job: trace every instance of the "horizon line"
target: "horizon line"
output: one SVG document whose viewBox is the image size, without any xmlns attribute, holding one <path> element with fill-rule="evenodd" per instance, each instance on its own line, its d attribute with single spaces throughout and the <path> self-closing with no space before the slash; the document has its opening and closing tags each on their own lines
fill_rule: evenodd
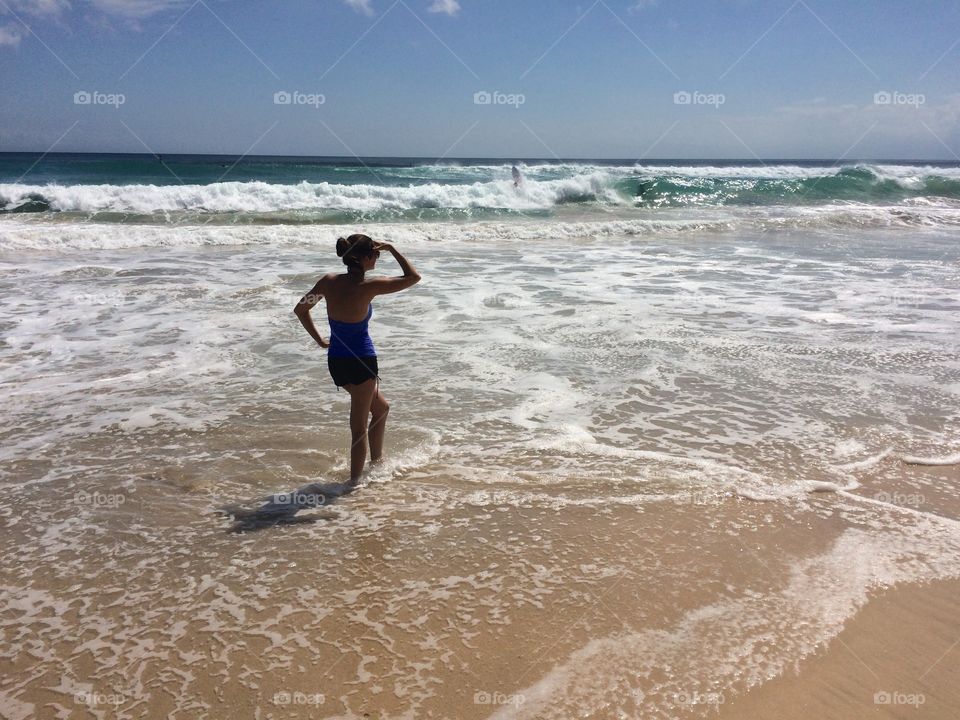
<svg viewBox="0 0 960 720">
<path fill-rule="evenodd" d="M 196 157 L 252 159 L 281 158 L 319 160 L 345 159 L 354 161 L 373 160 L 406 160 L 431 161 L 436 163 L 484 160 L 495 160 L 507 162 L 527 162 L 532 161 L 550 163 L 599 161 L 603 162 L 626 161 L 637 163 L 680 162 L 739 162 L 755 164 L 795 162 L 814 163 L 920 163 L 960 164 L 960 160 L 921 158 L 805 158 L 779 157 L 762 158 L 724 157 L 673 157 L 641 158 L 625 156 L 615 157 L 572 157 L 470 156 L 444 157 L 413 155 L 309 155 L 263 154 L 201 153 L 169 152 L 165 153 L 101 151 L 57 151 L 1 150 L 0 156 L 15 155 L 33 155 L 42 157 L 87 155 L 122 156 L 151 158 Z"/>
</svg>

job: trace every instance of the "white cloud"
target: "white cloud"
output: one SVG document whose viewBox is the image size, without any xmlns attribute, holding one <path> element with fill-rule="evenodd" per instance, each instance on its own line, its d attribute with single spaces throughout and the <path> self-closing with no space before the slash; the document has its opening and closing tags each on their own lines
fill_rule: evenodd
<svg viewBox="0 0 960 720">
<path fill-rule="evenodd" d="M 22 3 L 29 12 L 38 16 L 55 15 L 59 15 L 70 9 L 71 4 L 69 0 L 32 0 L 34 1 Z"/>
<path fill-rule="evenodd" d="M 644 9 L 656 6 L 659 2 L 659 0 L 635 0 L 631 6 L 628 9 L 629 12 L 635 12 L 644 10 Z"/>
<path fill-rule="evenodd" d="M 186 7 L 191 0 L 82 0 L 74 4 L 69 0 L 5 0 L 0 5 L 0 15 L 4 14 L 7 7 L 18 15 L 27 15 L 38 18 L 53 18 L 58 19 L 74 7 L 88 6 L 107 15 L 118 16 L 129 19 L 142 19 L 165 11 Z"/>
<path fill-rule="evenodd" d="M 143 19 L 162 12 L 187 6 L 187 0 L 89 0 L 91 5 L 96 9 L 107 14 L 134 20 Z"/>
<path fill-rule="evenodd" d="M 434 0 L 428 9 L 428 12 L 446 14 L 450 16 L 454 16 L 459 12 L 460 8 L 458 0 Z"/>
<path fill-rule="evenodd" d="M 0 17 L 9 15 L 11 20 L 15 18 L 23 20 L 24 15 L 39 19 L 50 18 L 58 22 L 62 14 L 70 8 L 70 0 L 4 0 L 0 5 Z M 0 47 L 17 48 L 26 32 L 20 23 L 10 23 L 0 27 Z"/>
<path fill-rule="evenodd" d="M 9 47 L 17 47 L 19 44 L 22 37 L 22 32 L 18 26 L 12 25 L 0 26 L 0 47 L 8 46 Z"/>
<path fill-rule="evenodd" d="M 371 0 L 343 0 L 348 6 L 357 11 L 368 16 L 373 16 L 374 12 L 371 6 Z"/>
<path fill-rule="evenodd" d="M 55 17 L 70 9 L 70 0 L 6 0 L 4 3 L 0 3 L 0 14 L 5 14 L 8 9 L 19 15 L 24 14 L 39 18 L 48 17 Z"/>
</svg>

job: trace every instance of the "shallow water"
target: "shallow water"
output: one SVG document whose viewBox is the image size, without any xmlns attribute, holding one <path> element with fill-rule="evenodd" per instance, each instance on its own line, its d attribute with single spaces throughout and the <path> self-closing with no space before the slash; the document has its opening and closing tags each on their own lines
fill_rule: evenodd
<svg viewBox="0 0 960 720">
<path fill-rule="evenodd" d="M 899 581 L 960 575 L 960 487 L 910 473 L 900 457 L 945 458 L 960 451 L 957 404 L 960 387 L 960 235 L 948 228 L 620 234 L 603 229 L 520 240 L 474 225 L 381 226 L 378 238 L 395 240 L 425 277 L 413 290 L 376 299 L 371 329 L 391 410 L 386 463 L 370 473 L 358 492 L 297 514 L 308 522 L 237 535 L 217 508 L 235 503 L 254 509 L 266 495 L 347 477 L 347 397 L 332 386 L 323 357 L 291 311 L 321 273 L 337 269 L 331 241 L 345 229 L 280 227 L 261 244 L 228 245 L 233 230 L 5 221 L 0 222 L 4 413 L 0 431 L 2 631 L 9 654 L 0 705 L 10 717 L 64 716 L 81 709 L 102 717 L 293 716 L 309 705 L 317 716 L 438 717 L 534 716 L 707 714 L 720 697 L 766 679 L 833 636 L 874 587 Z M 43 232 L 54 233 L 51 250 L 23 248 Z M 206 231 L 217 244 L 179 242 Z M 313 313 L 325 333 L 322 303 Z M 383 257 L 377 271 L 395 272 Z"/>
</svg>

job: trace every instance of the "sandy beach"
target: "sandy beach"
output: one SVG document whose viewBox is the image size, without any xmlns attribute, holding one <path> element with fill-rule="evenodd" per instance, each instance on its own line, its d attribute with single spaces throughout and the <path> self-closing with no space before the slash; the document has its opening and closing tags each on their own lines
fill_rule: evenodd
<svg viewBox="0 0 960 720">
<path fill-rule="evenodd" d="M 745 718 L 854 718 L 863 717 L 948 719 L 956 717 L 960 707 L 960 619 L 960 583 L 956 579 L 898 585 L 873 590 L 867 603 L 847 622 L 842 630 L 824 646 L 777 677 L 728 700 L 719 709 L 722 720 Z M 960 483 L 956 467 L 907 466 L 887 461 L 864 478 L 882 500 L 894 497 L 893 487 L 905 488 L 921 486 L 946 492 Z M 956 503 L 937 504 L 939 511 L 955 521 L 960 517 Z M 915 499 L 902 492 L 898 500 Z"/>
<path fill-rule="evenodd" d="M 716 716 L 724 720 L 747 718 L 856 718 L 860 717 L 949 719 L 956 718 L 960 702 L 957 655 L 960 637 L 958 624 L 960 585 L 957 581 L 934 581 L 929 583 L 902 585 L 876 592 L 870 600 L 825 647 L 776 678 L 727 701 Z"/>
<path fill-rule="evenodd" d="M 0 379 L 7 393 L 0 451 L 0 634 L 0 715 L 9 718 L 300 718 L 449 719 L 763 717 L 954 717 L 960 533 L 958 397 L 960 290 L 954 208 L 935 204 L 697 207 L 555 206 L 554 215 L 371 222 L 376 239 L 396 243 L 424 276 L 414 289 L 374 299 L 370 330 L 390 411 L 384 464 L 370 469 L 352 494 L 334 492 L 348 476 L 348 398 L 332 384 L 323 353 L 291 311 L 320 273 L 337 269 L 334 241 L 350 229 L 309 215 L 299 224 L 273 210 L 209 210 L 208 202 L 250 202 L 251 187 L 215 183 L 198 187 L 113 185 L 114 202 L 173 204 L 196 192 L 202 207 L 104 214 L 83 209 L 95 196 L 87 185 L 47 192 L 77 209 L 0 217 L 0 296 L 4 309 Z M 811 166 L 693 168 L 548 165 L 524 169 L 530 204 L 603 181 L 613 193 L 652 172 L 668 187 L 774 188 L 777 195 L 824 177 L 845 185 L 949 183 L 953 170 L 892 166 L 846 169 Z M 439 200 L 515 195 L 508 165 L 383 168 L 408 196 L 411 173 L 454 179 L 429 191 Z M 393 187 L 326 182 L 325 191 L 369 199 L 389 195 Z M 314 172 L 335 181 L 365 170 L 323 165 Z M 306 198 L 310 187 L 277 184 L 275 193 Z"/>
<path fill-rule="evenodd" d="M 561 717 L 789 717 L 816 712 L 818 717 L 952 717 L 956 709 L 956 581 L 896 584 L 898 577 L 934 577 L 945 571 L 930 563 L 934 549 L 951 563 L 960 543 L 934 531 L 927 521 L 892 507 L 900 532 L 876 532 L 869 507 L 838 493 L 816 493 L 793 507 L 725 495 L 692 495 L 648 504 L 557 496 L 546 488 L 509 501 L 499 493 L 408 477 L 373 486 L 316 514 L 322 523 L 247 534 L 210 533 L 203 519 L 158 534 L 167 521 L 157 518 L 150 533 L 118 527 L 101 557 L 74 556 L 67 581 L 32 597 L 28 626 L 38 639 L 19 639 L 33 650 L 5 663 L 5 677 L 21 678 L 17 703 L 7 696 L 3 712 L 16 719 L 85 712 L 102 717 L 206 716 L 512 718 Z M 129 500 L 123 511 L 135 514 L 162 501 L 162 484 Z M 66 680 L 60 661 L 36 664 L 40 653 L 67 660 L 73 678 L 98 677 L 94 685 Z M 872 704 L 875 693 L 889 692 L 897 705 Z M 94 536 L 76 532 L 75 547 L 98 542 Z M 444 521 L 418 522 L 429 505 Z"/>
</svg>

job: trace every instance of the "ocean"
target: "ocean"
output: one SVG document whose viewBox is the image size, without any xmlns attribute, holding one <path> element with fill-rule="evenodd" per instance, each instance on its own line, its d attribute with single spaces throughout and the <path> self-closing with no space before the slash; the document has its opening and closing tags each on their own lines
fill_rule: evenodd
<svg viewBox="0 0 960 720">
<path fill-rule="evenodd" d="M 0 706 L 9 718 L 58 717 L 79 710 L 106 717 L 477 717 L 707 717 L 725 701 L 782 673 L 833 639 L 879 587 L 960 576 L 960 194 L 960 164 L 927 162 L 456 160 L 39 154 L 0 154 L 0 373 L 6 409 L 0 424 L 1 622 L 7 650 Z M 375 299 L 371 329 L 390 413 L 384 464 L 370 470 L 357 493 L 300 511 L 294 522 L 238 533 L 224 506 L 255 506 L 274 493 L 347 479 L 349 400 L 329 378 L 324 355 L 291 312 L 321 274 L 342 271 L 334 240 L 356 231 L 395 245 L 424 276 L 413 289 Z M 312 312 L 322 335 L 328 331 L 322 302 Z M 385 253 L 376 273 L 399 272 Z"/>
</svg>

